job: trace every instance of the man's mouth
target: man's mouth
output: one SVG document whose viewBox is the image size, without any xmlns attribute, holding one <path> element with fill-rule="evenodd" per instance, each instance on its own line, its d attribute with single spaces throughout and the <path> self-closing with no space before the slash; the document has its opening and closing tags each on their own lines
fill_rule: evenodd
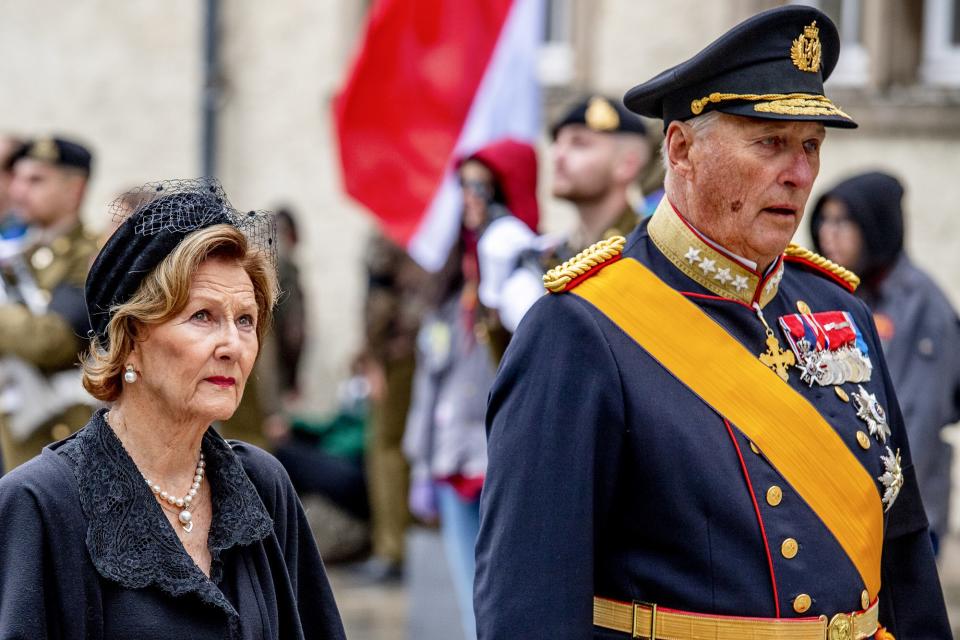
<svg viewBox="0 0 960 640">
<path fill-rule="evenodd" d="M 787 205 L 778 205 L 773 206 L 764 208 L 763 211 L 773 213 L 779 215 L 788 215 L 792 216 L 797 213 L 797 209 L 791 206 Z"/>
</svg>

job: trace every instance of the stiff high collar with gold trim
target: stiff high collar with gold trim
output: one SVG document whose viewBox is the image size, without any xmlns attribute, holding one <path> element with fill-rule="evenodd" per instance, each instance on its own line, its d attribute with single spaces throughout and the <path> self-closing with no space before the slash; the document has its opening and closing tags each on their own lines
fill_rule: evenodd
<svg viewBox="0 0 960 640">
<path fill-rule="evenodd" d="M 711 245 L 706 239 L 690 226 L 664 197 L 649 222 L 648 232 L 655 245 L 676 267 L 693 280 L 715 294 L 751 305 L 757 303 L 762 308 L 776 296 L 779 283 L 783 275 L 783 261 L 781 256 L 764 275 L 752 269 Z"/>
</svg>

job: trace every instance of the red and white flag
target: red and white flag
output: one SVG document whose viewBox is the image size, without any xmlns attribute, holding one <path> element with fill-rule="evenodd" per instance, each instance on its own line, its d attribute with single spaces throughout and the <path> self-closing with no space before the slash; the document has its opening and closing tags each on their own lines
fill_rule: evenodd
<svg viewBox="0 0 960 640">
<path fill-rule="evenodd" d="M 442 264 L 459 230 L 461 211 L 460 193 L 453 169 L 457 159 L 503 136 L 535 142 L 540 127 L 540 94 L 535 67 L 543 29 L 543 0 L 377 0 L 371 10 L 358 55 L 335 105 L 335 119 L 345 191 L 375 214 L 387 235 L 403 247 L 426 269 L 437 270 Z"/>
</svg>

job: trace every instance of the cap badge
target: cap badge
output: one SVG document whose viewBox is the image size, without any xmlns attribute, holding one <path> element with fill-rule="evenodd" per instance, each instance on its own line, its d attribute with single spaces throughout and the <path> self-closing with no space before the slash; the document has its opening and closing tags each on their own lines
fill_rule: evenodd
<svg viewBox="0 0 960 640">
<path fill-rule="evenodd" d="M 585 122 L 590 129 L 597 131 L 609 131 L 616 130 L 620 124 L 620 118 L 615 108 L 605 99 L 599 96 L 594 96 L 589 102 L 585 115 Z"/>
<path fill-rule="evenodd" d="M 59 153 L 59 148 L 54 140 L 47 138 L 43 138 L 34 142 L 29 149 L 28 156 L 35 159 L 51 163 L 56 163 L 60 160 Z"/>
<path fill-rule="evenodd" d="M 819 37 L 819 30 L 816 26 L 816 20 L 808 26 L 804 28 L 804 32 L 797 38 L 793 41 L 790 53 L 793 64 L 802 71 L 815 73 L 820 71 L 821 55 L 821 43 Z"/>
</svg>

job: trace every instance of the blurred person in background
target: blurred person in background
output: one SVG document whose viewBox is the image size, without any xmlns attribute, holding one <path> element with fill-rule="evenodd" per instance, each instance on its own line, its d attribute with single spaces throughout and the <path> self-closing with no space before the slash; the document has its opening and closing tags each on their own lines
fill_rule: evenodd
<svg viewBox="0 0 960 640">
<path fill-rule="evenodd" d="M 295 257 L 299 236 L 295 217 L 289 207 L 280 207 L 275 214 L 278 249 L 278 275 L 281 294 L 274 320 L 273 333 L 276 340 L 278 367 L 278 387 L 285 400 L 291 401 L 299 396 L 299 366 L 306 339 L 306 310 L 299 272 Z"/>
<path fill-rule="evenodd" d="M 539 215 L 536 199 L 536 155 L 532 145 L 504 139 L 478 151 L 460 163 L 459 176 L 463 194 L 463 217 L 460 237 L 442 270 L 433 278 L 431 306 L 418 336 L 414 392 L 404 439 L 404 450 L 412 466 L 411 511 L 425 521 L 439 518 L 446 556 L 459 602 L 465 638 L 476 638 L 472 593 L 475 563 L 474 548 L 479 527 L 479 497 L 486 470 L 486 435 L 484 423 L 487 394 L 495 376 L 496 362 L 486 343 L 490 338 L 490 321 L 477 297 L 482 278 L 477 256 L 477 241 L 488 226 L 513 222 L 531 233 L 536 227 Z"/>
<path fill-rule="evenodd" d="M 17 138 L 6 134 L 0 134 L 0 240 L 18 240 L 26 233 L 26 225 L 17 213 L 10 198 L 9 189 L 13 176 L 10 164 L 12 157 L 22 146 L 23 142 Z"/>
<path fill-rule="evenodd" d="M 426 274 L 409 255 L 377 230 L 370 238 L 364 258 L 369 284 L 364 309 L 365 347 L 360 357 L 365 363 L 366 377 L 370 384 L 370 418 L 366 434 L 364 465 L 366 471 L 371 523 L 372 555 L 358 570 L 367 580 L 389 583 L 402 579 L 405 550 L 405 534 L 410 518 L 408 506 L 409 469 L 401 447 L 413 383 L 416 338 L 424 308 L 423 290 Z"/>
<path fill-rule="evenodd" d="M 9 159 L 12 176 L 9 192 L 12 203 L 29 226 L 22 253 L 7 257 L 4 267 L 7 301 L 0 305 L 0 354 L 5 356 L 2 367 L 4 387 L 0 402 L 3 413 L 0 435 L 7 470 L 35 456 L 47 443 L 65 438 L 90 418 L 92 401 L 80 385 L 80 375 L 75 366 L 89 328 L 82 288 L 96 248 L 96 238 L 86 231 L 79 217 L 90 174 L 93 155 L 82 144 L 62 138 L 39 138 L 24 143 Z"/>
<path fill-rule="evenodd" d="M 480 252 L 483 277 L 480 301 L 497 312 L 504 327 L 512 333 L 528 309 L 543 293 L 541 278 L 544 272 L 570 259 L 597 241 L 632 231 L 646 211 L 646 204 L 637 192 L 640 178 L 655 193 L 662 188 L 662 170 L 645 171 L 651 164 L 652 146 L 641 118 L 630 112 L 618 101 L 595 95 L 573 105 L 552 127 L 553 196 L 574 204 L 577 212 L 577 227 L 567 234 L 537 236 L 518 225 L 493 225 L 481 241 Z"/>
<path fill-rule="evenodd" d="M 935 551 L 948 529 L 953 450 L 941 437 L 942 428 L 960 420 L 960 323 L 955 310 L 931 277 L 912 262 L 904 248 L 903 186 L 895 177 L 878 171 L 854 176 L 834 186 L 817 201 L 810 218 L 810 230 L 816 250 L 861 276 L 861 284 L 856 293 L 871 309 L 904 417 L 916 474 L 928 520 Z"/>
</svg>

